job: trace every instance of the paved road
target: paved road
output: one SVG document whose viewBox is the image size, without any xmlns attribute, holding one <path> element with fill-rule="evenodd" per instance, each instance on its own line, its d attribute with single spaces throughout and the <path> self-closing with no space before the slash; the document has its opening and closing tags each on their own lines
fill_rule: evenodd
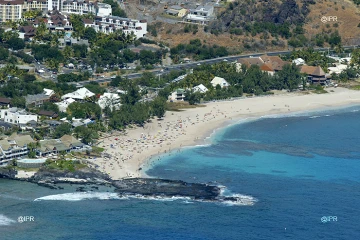
<svg viewBox="0 0 360 240">
<path fill-rule="evenodd" d="M 231 56 L 222 57 L 211 59 L 204 60 L 193 62 L 166 66 L 163 71 L 159 70 L 157 70 L 151 71 L 155 74 L 164 74 L 168 73 L 172 70 L 176 70 L 189 69 L 194 68 L 202 64 L 213 64 L 215 63 L 224 61 L 233 62 L 240 58 L 257 57 L 266 54 L 270 56 L 274 56 L 282 54 L 289 54 L 293 51 L 277 51 L 273 52 L 266 52 L 258 53 L 246 54 Z M 68 83 L 71 84 L 78 84 L 82 85 L 87 83 L 91 81 L 92 82 L 96 82 L 101 83 L 110 82 L 112 78 L 101 78 L 99 79 L 84 81 L 76 83 Z M 120 77 L 131 79 L 140 78 L 142 74 L 143 73 L 134 73 L 132 74 L 123 75 Z M 327 51 L 330 49 L 328 48 L 316 48 L 313 50 L 318 51 Z M 347 49 L 354 48 L 357 46 L 345 46 L 342 48 Z"/>
</svg>

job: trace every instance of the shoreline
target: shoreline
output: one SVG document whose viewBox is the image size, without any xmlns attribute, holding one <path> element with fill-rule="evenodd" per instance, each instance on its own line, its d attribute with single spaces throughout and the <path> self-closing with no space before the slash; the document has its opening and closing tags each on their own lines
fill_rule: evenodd
<svg viewBox="0 0 360 240">
<path fill-rule="evenodd" d="M 251 121 L 264 117 L 273 115 L 280 116 L 289 116 L 289 114 L 299 114 L 317 111 L 323 111 L 360 104 L 360 91 L 351 90 L 343 88 L 328 88 L 334 91 L 324 94 L 287 93 L 283 94 L 216 102 L 207 103 L 205 107 L 200 107 L 188 109 L 178 112 L 166 112 L 166 116 L 161 121 L 153 119 L 151 123 L 147 123 L 143 128 L 135 128 L 127 130 L 127 134 L 120 136 L 112 136 L 102 139 L 101 147 L 105 148 L 104 153 L 110 154 L 111 158 L 99 158 L 93 162 L 99 165 L 99 170 L 105 172 L 114 180 L 138 177 L 148 178 L 145 172 L 152 167 L 165 156 L 167 156 L 186 147 L 192 147 L 211 144 L 213 143 L 213 138 L 221 130 L 248 120 Z"/>
</svg>

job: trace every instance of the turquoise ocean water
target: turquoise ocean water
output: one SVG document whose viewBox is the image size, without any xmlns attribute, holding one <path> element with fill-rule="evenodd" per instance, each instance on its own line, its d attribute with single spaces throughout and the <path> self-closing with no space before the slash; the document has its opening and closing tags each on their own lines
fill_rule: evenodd
<svg viewBox="0 0 360 240">
<path fill-rule="evenodd" d="M 194 182 L 209 182 L 226 186 L 225 195 L 239 194 L 252 197 L 256 202 L 251 206 L 242 206 L 213 203 L 195 202 L 182 199 L 149 200 L 143 199 L 121 199 L 108 188 L 101 188 L 95 192 L 79 193 L 75 191 L 76 186 L 68 186 L 63 190 L 52 190 L 27 183 L 0 179 L 0 240 L 22 239 L 182 239 L 346 239 L 360 239 L 360 113 L 360 105 L 346 108 L 287 116 L 273 116 L 233 125 L 216 133 L 211 140 L 212 144 L 184 149 L 169 156 L 162 156 L 155 166 L 146 172 L 150 176 Z M 33 216 L 35 221 L 17 222 L 18 216 Z"/>
</svg>

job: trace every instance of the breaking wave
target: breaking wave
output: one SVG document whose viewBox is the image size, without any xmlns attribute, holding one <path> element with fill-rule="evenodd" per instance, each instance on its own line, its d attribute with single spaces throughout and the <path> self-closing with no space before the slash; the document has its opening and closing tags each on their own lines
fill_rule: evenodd
<svg viewBox="0 0 360 240">
<path fill-rule="evenodd" d="M 7 226 L 11 224 L 17 222 L 9 218 L 4 215 L 0 214 L 0 226 Z"/>
<path fill-rule="evenodd" d="M 101 192 L 77 192 L 75 193 L 68 193 L 52 195 L 37 198 L 33 201 L 42 201 L 46 200 L 55 201 L 78 201 L 92 199 L 108 200 L 113 199 L 121 199 L 117 193 Z"/>
<path fill-rule="evenodd" d="M 210 202 L 219 203 L 231 206 L 252 206 L 257 200 L 250 196 L 239 194 L 230 194 L 224 196 L 222 192 L 219 199 L 214 201 L 198 199 L 194 199 L 190 197 L 176 196 L 169 197 L 163 196 L 149 196 L 138 194 L 126 194 L 122 195 L 117 193 L 101 192 L 78 192 L 74 193 L 68 193 L 52 195 L 37 198 L 33 201 L 77 201 L 94 199 L 103 200 L 121 200 L 138 199 L 142 200 L 165 201 L 180 201 L 184 203 L 205 202 Z"/>
</svg>

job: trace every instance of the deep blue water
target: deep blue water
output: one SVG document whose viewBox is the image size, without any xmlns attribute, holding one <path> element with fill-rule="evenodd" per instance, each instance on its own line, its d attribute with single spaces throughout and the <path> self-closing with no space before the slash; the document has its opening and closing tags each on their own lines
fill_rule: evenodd
<svg viewBox="0 0 360 240">
<path fill-rule="evenodd" d="M 356 106 L 344 109 L 304 114 L 296 116 L 264 118 L 254 121 L 234 125 L 219 132 L 212 138 L 213 144 L 207 146 L 188 148 L 170 156 L 162 156 L 154 168 L 146 172 L 152 176 L 196 182 L 216 182 L 227 187 L 227 194 L 240 194 L 252 196 L 258 200 L 253 206 L 233 206 L 211 203 L 181 201 L 163 201 L 132 199 L 115 199 L 105 200 L 95 199 L 76 201 L 34 201 L 34 199 L 51 195 L 75 192 L 74 187 L 63 190 L 51 190 L 28 183 L 4 180 L 0 180 L 0 240 L 17 239 L 179 239 L 339 239 L 360 239 L 360 123 L 360 107 Z M 34 216 L 34 222 L 16 222 L 18 216 Z M 324 223 L 320 220 L 324 216 L 335 216 L 338 220 Z M 115 198 L 110 189 L 101 188 L 99 191 L 111 198 Z M 62 197 L 68 199 L 76 197 L 76 193 Z"/>
</svg>

